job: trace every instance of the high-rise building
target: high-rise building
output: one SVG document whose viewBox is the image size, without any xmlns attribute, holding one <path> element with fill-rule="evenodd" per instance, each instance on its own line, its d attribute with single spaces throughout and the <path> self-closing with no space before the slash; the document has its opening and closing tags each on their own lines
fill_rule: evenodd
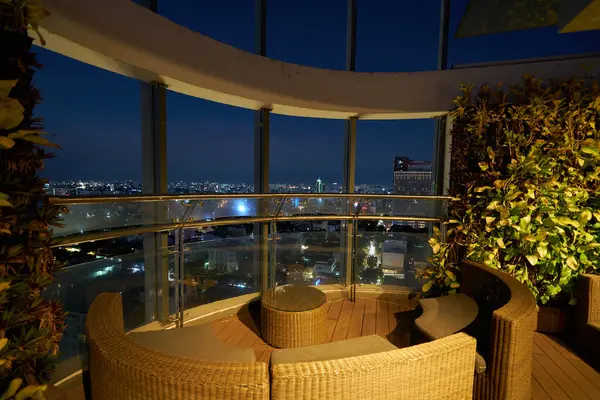
<svg viewBox="0 0 600 400">
<path fill-rule="evenodd" d="M 324 191 L 324 185 L 319 177 L 316 182 L 315 191 L 315 193 L 323 193 Z"/>
<path fill-rule="evenodd" d="M 432 190 L 432 161 L 414 161 L 405 156 L 394 157 L 393 175 L 393 179 L 394 194 L 409 195 L 430 195 Z"/>
<path fill-rule="evenodd" d="M 394 157 L 393 175 L 394 179 L 393 184 L 394 194 L 405 195 L 432 195 L 432 161 L 414 161 L 405 156 Z M 420 203 L 413 200 L 396 200 L 394 203 L 394 214 L 401 215 L 427 216 L 428 212 L 428 204 L 424 203 Z M 403 222 L 402 224 L 411 226 L 414 228 L 425 228 L 426 224 L 422 221 Z"/>
</svg>

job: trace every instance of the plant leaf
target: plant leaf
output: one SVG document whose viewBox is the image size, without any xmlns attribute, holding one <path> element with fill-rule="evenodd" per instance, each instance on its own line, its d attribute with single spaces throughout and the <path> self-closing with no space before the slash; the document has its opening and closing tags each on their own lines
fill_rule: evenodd
<svg viewBox="0 0 600 400">
<path fill-rule="evenodd" d="M 37 130 L 19 130 L 19 131 L 8 134 L 8 138 L 15 139 L 23 138 L 24 136 L 33 135 L 47 134 L 48 133 L 43 131 Z"/>
<path fill-rule="evenodd" d="M 538 246 L 537 249 L 537 253 L 538 251 L 539 258 L 543 259 L 546 257 L 548 249 L 544 246 Z"/>
<path fill-rule="evenodd" d="M 20 378 L 14 378 L 9 384 L 7 388 L 0 398 L 0 400 L 7 400 L 14 396 L 23 382 L 24 381 Z"/>
<path fill-rule="evenodd" d="M 22 138 L 22 139 L 39 145 L 50 147 L 60 148 L 59 146 L 51 142 L 47 139 L 43 137 L 35 135 L 28 135 L 23 137 Z"/>
<path fill-rule="evenodd" d="M 530 255 L 527 255 L 526 257 L 529 262 L 532 266 L 535 266 L 537 264 L 538 260 L 538 256 L 534 254 Z"/>
<path fill-rule="evenodd" d="M 433 284 L 433 280 L 431 280 L 423 284 L 421 291 L 424 293 L 428 292 L 431 288 Z"/>
<path fill-rule="evenodd" d="M 0 96 L 7 97 L 9 96 L 10 92 L 17 82 L 17 80 L 0 80 Z"/>
<path fill-rule="evenodd" d="M 14 128 L 20 124 L 23 120 L 24 116 L 24 108 L 18 100 L 11 98 L 0 98 L 0 129 L 5 129 L 9 130 Z"/>
<path fill-rule="evenodd" d="M 14 140 L 11 139 L 5 136 L 0 136 L 0 148 L 7 149 L 8 149 L 12 148 L 15 144 Z"/>
</svg>

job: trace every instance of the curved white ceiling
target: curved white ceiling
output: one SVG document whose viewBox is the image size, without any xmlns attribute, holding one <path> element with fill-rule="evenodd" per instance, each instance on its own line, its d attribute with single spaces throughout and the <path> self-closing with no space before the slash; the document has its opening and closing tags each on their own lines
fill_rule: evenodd
<svg viewBox="0 0 600 400">
<path fill-rule="evenodd" d="M 476 84 L 517 83 L 526 72 L 543 79 L 564 78 L 585 73 L 597 76 L 600 71 L 600 57 L 459 69 L 455 70 L 406 73 L 359 73 L 312 68 L 270 59 L 234 48 L 187 29 L 128 0 L 46 0 L 45 5 L 52 15 L 43 21 L 42 26 L 48 49 L 107 70 L 145 81 L 157 81 L 165 83 L 170 90 L 205 99 L 251 109 L 270 108 L 273 113 L 300 116 L 343 119 L 354 116 L 364 119 L 399 119 L 432 117 L 446 114 L 459 92 L 461 83 Z"/>
</svg>

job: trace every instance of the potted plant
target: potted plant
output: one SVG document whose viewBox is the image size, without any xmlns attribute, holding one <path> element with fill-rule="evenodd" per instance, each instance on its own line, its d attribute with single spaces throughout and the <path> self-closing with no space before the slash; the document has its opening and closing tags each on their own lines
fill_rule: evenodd
<svg viewBox="0 0 600 400">
<path fill-rule="evenodd" d="M 50 377 L 64 327 L 64 312 L 58 303 L 45 300 L 42 295 L 45 288 L 52 282 L 56 264 L 50 247 L 52 238 L 51 225 L 57 224 L 60 209 L 45 202 L 44 186 L 45 182 L 38 174 L 43 167 L 45 159 L 51 157 L 39 146 L 54 146 L 41 129 L 41 120 L 33 117 L 33 109 L 40 99 L 39 93 L 32 84 L 33 73 L 39 66 L 31 50 L 32 40 L 28 35 L 28 29 L 37 30 L 39 21 L 45 14 L 40 0 L 1 0 L 0 5 L 0 311 L 0 399 L 42 398 Z"/>
<path fill-rule="evenodd" d="M 576 279 L 580 274 L 598 269 L 600 253 L 600 134 L 596 128 L 600 113 L 600 86 L 593 80 L 572 80 L 564 82 L 544 82 L 527 76 L 523 83 L 506 90 L 501 86 L 494 88 L 485 86 L 474 96 L 470 87 L 462 87 L 463 95 L 455 101 L 456 108 L 453 112 L 450 194 L 457 199 L 449 205 L 447 242 L 443 244 L 433 239 L 434 263 L 423 272 L 426 278 L 437 276 L 438 280 L 425 282 L 424 289 L 451 290 L 458 286 L 452 279 L 440 281 L 439 276 L 449 270 L 452 277 L 461 260 L 468 258 L 502 270 L 517 278 L 531 289 L 541 307 L 553 306 L 553 310 L 541 309 L 539 329 L 554 331 L 564 325 L 563 307 L 575 302 L 573 291 Z"/>
</svg>

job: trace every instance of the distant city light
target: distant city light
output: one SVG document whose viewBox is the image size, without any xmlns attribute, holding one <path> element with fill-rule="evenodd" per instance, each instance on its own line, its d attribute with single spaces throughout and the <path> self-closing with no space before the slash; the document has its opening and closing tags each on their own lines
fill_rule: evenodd
<svg viewBox="0 0 600 400">
<path fill-rule="evenodd" d="M 369 256 L 375 256 L 376 252 L 376 251 L 373 240 L 372 242 L 371 240 L 368 251 Z"/>
<path fill-rule="evenodd" d="M 306 245 L 301 245 L 302 252 L 303 251 L 304 251 L 308 249 L 310 247 Z"/>
</svg>

